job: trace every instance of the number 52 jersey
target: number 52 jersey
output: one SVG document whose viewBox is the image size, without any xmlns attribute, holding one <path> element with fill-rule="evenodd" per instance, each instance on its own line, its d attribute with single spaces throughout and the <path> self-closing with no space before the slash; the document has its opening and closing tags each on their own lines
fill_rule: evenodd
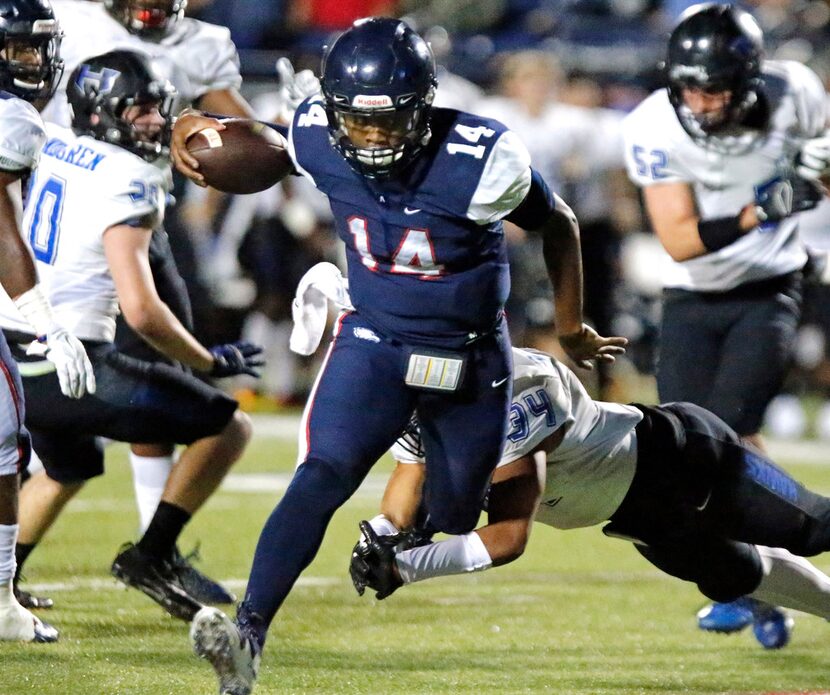
<svg viewBox="0 0 830 695">
<path fill-rule="evenodd" d="M 432 137 L 402 178 L 385 181 L 370 180 L 356 173 L 330 142 L 324 105 L 319 97 L 300 104 L 289 131 L 289 148 L 297 169 L 329 198 L 338 235 L 345 242 L 351 300 L 360 315 L 386 336 L 407 343 L 456 348 L 496 326 L 509 291 L 508 265 L 502 220 L 525 199 L 531 184 L 530 156 L 518 137 L 498 122 L 454 110 L 433 108 L 430 121 Z"/>
<path fill-rule="evenodd" d="M 55 320 L 80 339 L 112 342 L 119 303 L 103 247 L 103 235 L 108 228 L 121 224 L 139 225 L 151 228 L 161 221 L 168 188 L 169 169 L 164 159 L 157 164 L 148 162 L 120 147 L 85 136 L 77 136 L 70 130 L 47 123 L 47 138 L 40 154 L 40 164 L 33 172 L 29 182 L 21 228 L 33 251 L 40 280 L 53 306 Z M 32 332 L 11 302 L 0 304 L 0 325 L 23 332 Z"/>
</svg>

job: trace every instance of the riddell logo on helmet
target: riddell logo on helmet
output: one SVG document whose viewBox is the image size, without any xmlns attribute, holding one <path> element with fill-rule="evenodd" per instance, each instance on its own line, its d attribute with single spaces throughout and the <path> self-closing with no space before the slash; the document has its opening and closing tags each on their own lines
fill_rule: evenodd
<svg viewBox="0 0 830 695">
<path fill-rule="evenodd" d="M 388 108 L 393 106 L 393 100 L 387 95 L 356 95 L 352 102 L 352 106 L 364 108 Z"/>
</svg>

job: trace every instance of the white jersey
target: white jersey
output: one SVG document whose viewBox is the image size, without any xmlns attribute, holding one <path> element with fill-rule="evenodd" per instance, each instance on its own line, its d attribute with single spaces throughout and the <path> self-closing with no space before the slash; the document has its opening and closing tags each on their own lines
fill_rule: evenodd
<svg viewBox="0 0 830 695">
<path fill-rule="evenodd" d="M 150 163 L 120 147 L 85 136 L 77 136 L 70 130 L 47 124 L 48 139 L 42 150 L 40 164 L 31 178 L 21 229 L 32 247 L 41 284 L 51 302 L 56 322 L 81 339 L 110 342 L 114 339 L 118 300 L 104 251 L 103 236 L 107 229 L 115 225 L 141 220 L 142 226 L 153 227 L 161 222 L 168 188 L 169 170 L 165 162 Z M 0 304 L 0 326 L 24 332 L 32 331 L 12 303 Z"/>
<path fill-rule="evenodd" d="M 710 137 L 705 144 L 698 144 L 685 132 L 669 100 L 667 90 L 659 90 L 646 99 L 625 119 L 624 126 L 625 151 L 629 177 L 640 187 L 686 181 L 692 186 L 700 217 L 706 219 L 738 215 L 742 208 L 754 200 L 756 187 L 778 176 L 790 166 L 802 142 L 823 132 L 825 124 L 825 93 L 819 78 L 806 66 L 792 61 L 768 61 L 763 64 L 763 91 L 770 107 L 769 125 L 763 132 L 747 131 L 732 136 Z M 722 249 L 686 261 L 669 263 L 664 280 L 664 286 L 704 291 L 724 291 L 744 283 L 782 275 L 802 267 L 806 261 L 806 254 L 797 236 L 797 217 L 789 217 L 777 223 L 763 224 Z"/>
<path fill-rule="evenodd" d="M 570 370 L 550 356 L 521 349 L 513 348 L 514 373 L 513 396 L 509 419 L 510 428 L 500 466 L 506 465 L 539 449 L 542 442 L 555 432 L 563 429 L 564 437 L 558 447 L 547 455 L 547 472 L 546 483 L 536 521 L 564 529 L 588 526 L 606 521 L 618 508 L 630 487 L 636 468 L 636 426 L 642 419 L 642 412 L 631 406 L 594 401 Z M 418 454 L 419 444 L 410 434 L 398 440 L 392 449 L 393 458 L 404 463 L 424 462 Z"/>
<path fill-rule="evenodd" d="M 500 121 L 521 138 L 530 153 L 531 163 L 541 174 L 552 190 L 561 190 L 565 169 L 570 168 L 589 169 L 594 172 L 623 167 L 621 132 L 622 116 L 609 110 L 584 108 L 565 104 L 551 103 L 538 115 L 529 114 L 523 106 L 514 99 L 503 97 L 490 97 L 479 100 L 474 107 L 475 113 Z"/>
<path fill-rule="evenodd" d="M 44 123 L 36 109 L 29 103 L 8 93 L 0 92 L 0 170 L 11 171 L 33 170 L 37 166 L 41 149 L 46 139 Z"/>
<path fill-rule="evenodd" d="M 44 125 L 36 109 L 27 102 L 4 92 L 0 92 L 0 169 L 7 171 L 21 171 L 34 170 L 37 165 L 41 148 L 46 139 Z M 23 396 L 19 378 L 5 342 L 0 335 L 0 370 L 3 374 L 0 378 L 0 475 L 12 475 L 17 473 L 21 457 L 20 438 L 24 430 L 22 417 L 23 409 Z M 0 291 L 0 297 L 12 304 L 4 292 Z M 31 332 L 33 328 L 24 322 L 25 330 Z M 0 263 L 8 263 L 7 259 L 0 258 Z"/>
<path fill-rule="evenodd" d="M 179 106 L 183 107 L 210 91 L 241 87 L 238 55 L 227 28 L 186 17 L 172 24 L 171 30 L 158 42 L 145 40 L 131 33 L 108 13 L 102 3 L 74 0 L 53 0 L 52 5 L 54 12 L 65 35 L 61 47 L 61 56 L 65 63 L 64 75 L 55 95 L 43 112 L 44 120 L 69 127 L 71 116 L 66 98 L 66 83 L 71 73 L 84 59 L 113 50 L 122 49 L 142 52 L 149 56 L 160 71 L 176 88 L 179 94 Z"/>
</svg>

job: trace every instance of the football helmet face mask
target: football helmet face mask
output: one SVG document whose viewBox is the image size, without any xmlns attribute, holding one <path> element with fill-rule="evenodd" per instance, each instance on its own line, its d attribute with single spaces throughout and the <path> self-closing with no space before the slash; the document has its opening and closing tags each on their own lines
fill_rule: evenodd
<svg viewBox="0 0 830 695">
<path fill-rule="evenodd" d="M 111 15 L 130 32 L 146 38 L 157 40 L 164 36 L 172 24 L 182 18 L 187 5 L 187 0 L 104 0 L 105 6 Z"/>
<path fill-rule="evenodd" d="M 59 53 L 62 34 L 50 5 L 44 0 L 0 0 L 0 89 L 31 102 L 39 101 L 44 103 L 53 95 L 63 72 L 63 64 Z"/>
<path fill-rule="evenodd" d="M 168 154 L 172 124 L 172 109 L 176 94 L 175 88 L 155 71 L 149 59 L 139 52 L 114 51 L 86 60 L 73 71 L 67 83 L 67 96 L 72 113 L 72 130 L 79 134 L 85 134 L 124 148 L 150 162 Z"/>
<path fill-rule="evenodd" d="M 332 143 L 355 171 L 370 179 L 380 179 L 394 176 L 411 164 L 430 139 L 429 115 L 437 84 L 434 59 L 426 42 L 404 22 L 388 18 L 368 18 L 356 22 L 333 43 L 323 57 L 321 84 Z"/>
<path fill-rule="evenodd" d="M 690 7 L 681 17 L 670 38 L 666 65 L 669 97 L 683 127 L 696 140 L 702 140 L 738 125 L 756 103 L 761 82 L 760 70 L 763 53 L 763 36 L 758 24 L 750 14 L 731 5 L 707 3 Z M 684 92 L 692 94 L 684 99 Z"/>
</svg>

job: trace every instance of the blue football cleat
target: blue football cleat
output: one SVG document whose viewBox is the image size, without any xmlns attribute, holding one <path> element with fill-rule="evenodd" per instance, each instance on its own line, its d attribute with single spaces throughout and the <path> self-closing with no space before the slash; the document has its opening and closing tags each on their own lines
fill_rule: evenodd
<svg viewBox="0 0 830 695">
<path fill-rule="evenodd" d="M 743 597 L 729 603 L 715 603 L 701 609 L 697 615 L 699 629 L 726 634 L 740 631 L 752 624 L 754 637 L 766 649 L 780 649 L 789 643 L 794 623 L 793 619 L 779 608 L 748 597 Z"/>
<path fill-rule="evenodd" d="M 752 624 L 754 619 L 751 603 L 754 601 L 748 598 L 740 598 L 735 601 L 727 603 L 714 603 L 706 606 L 697 613 L 698 627 L 703 630 L 727 634 L 740 631 Z"/>
<path fill-rule="evenodd" d="M 753 611 L 754 618 L 753 625 L 753 632 L 756 639 L 765 649 L 781 649 L 789 643 L 794 623 L 793 618 L 781 609 L 771 605 L 756 601 Z"/>
</svg>

